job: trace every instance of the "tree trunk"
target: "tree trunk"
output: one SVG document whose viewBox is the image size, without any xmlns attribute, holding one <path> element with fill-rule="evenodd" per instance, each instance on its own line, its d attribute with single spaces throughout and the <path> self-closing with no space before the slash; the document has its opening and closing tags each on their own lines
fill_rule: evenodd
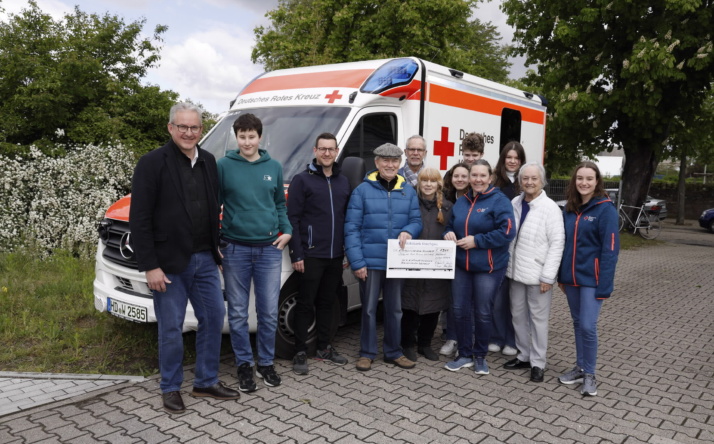
<svg viewBox="0 0 714 444">
<path fill-rule="evenodd" d="M 622 200 L 626 205 L 639 206 L 644 202 L 649 190 L 650 185 L 658 163 L 655 153 L 654 142 L 650 141 L 640 141 L 635 144 L 622 146 L 625 152 L 625 163 L 622 177 L 623 183 L 622 196 Z M 633 209 L 629 216 L 637 215 Z"/>
<path fill-rule="evenodd" d="M 682 154 L 680 160 L 680 169 L 678 179 L 677 196 L 678 200 L 677 207 L 677 212 L 676 225 L 684 225 L 685 213 L 685 199 L 686 189 L 685 185 L 687 161 L 687 156 L 686 147 L 682 147 Z"/>
</svg>

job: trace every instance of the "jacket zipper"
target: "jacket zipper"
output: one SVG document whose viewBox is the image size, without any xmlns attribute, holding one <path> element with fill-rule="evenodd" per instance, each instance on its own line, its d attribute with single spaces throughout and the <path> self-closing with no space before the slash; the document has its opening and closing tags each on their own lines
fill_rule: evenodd
<svg viewBox="0 0 714 444">
<path fill-rule="evenodd" d="M 575 265 L 576 263 L 577 242 L 577 238 L 580 216 L 581 218 L 582 213 L 576 213 L 577 215 L 574 231 L 573 246 L 572 272 L 573 282 L 573 286 L 577 286 Z"/>
<path fill-rule="evenodd" d="M 326 176 L 326 177 L 330 199 L 331 219 L 331 231 L 332 229 L 331 235 L 330 258 L 334 258 L 334 248 L 335 226 L 335 222 L 334 207 L 332 191 L 331 186 L 331 182 L 330 177 Z"/>
<path fill-rule="evenodd" d="M 465 231 L 464 237 L 468 237 L 468 223 L 474 206 L 477 200 L 479 195 L 476 195 L 473 201 L 472 202 L 465 221 Z M 470 261 L 469 250 L 466 250 L 466 271 L 469 271 L 469 263 Z M 475 244 L 475 240 L 474 238 L 474 242 Z"/>
</svg>

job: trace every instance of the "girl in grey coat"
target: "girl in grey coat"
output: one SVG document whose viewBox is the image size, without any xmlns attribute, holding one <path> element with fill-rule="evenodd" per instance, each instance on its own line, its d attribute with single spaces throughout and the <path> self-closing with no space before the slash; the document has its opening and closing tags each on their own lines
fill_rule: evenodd
<svg viewBox="0 0 714 444">
<path fill-rule="evenodd" d="M 443 279 L 406 279 L 402 292 L 402 346 L 405 356 L 411 360 L 416 361 L 418 353 L 430 360 L 439 360 L 438 355 L 431 347 L 431 341 L 438 322 L 440 312 L 447 309 L 450 305 L 451 289 L 451 281 Z M 419 198 L 423 230 L 419 239 L 436 240 L 442 240 L 442 234 L 449 219 L 453 204 L 443 198 L 443 181 L 438 170 L 431 168 L 425 168 L 419 173 L 416 187 Z"/>
</svg>

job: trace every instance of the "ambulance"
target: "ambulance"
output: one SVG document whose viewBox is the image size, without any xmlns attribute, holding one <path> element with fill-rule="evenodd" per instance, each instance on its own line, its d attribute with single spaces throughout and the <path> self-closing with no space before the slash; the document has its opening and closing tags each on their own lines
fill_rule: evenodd
<svg viewBox="0 0 714 444">
<path fill-rule="evenodd" d="M 483 133 L 485 141 L 484 158 L 495 167 L 501 147 L 510 141 L 518 141 L 524 146 L 528 161 L 544 161 L 546 102 L 539 96 L 416 58 L 408 57 L 317 66 L 280 70 L 264 73 L 248 83 L 230 104 L 230 108 L 199 144 L 219 158 L 238 147 L 231 125 L 241 113 L 254 113 L 263 123 L 262 148 L 283 165 L 286 193 L 292 177 L 304 170 L 313 157 L 312 148 L 317 135 L 324 132 L 335 133 L 340 149 L 338 161 L 354 186 L 360 183 L 366 172 L 374 168 L 373 148 L 388 142 L 404 148 L 406 139 L 417 133 L 427 140 L 426 165 L 438 168 L 444 173 L 461 159 L 461 141 L 470 132 Z M 94 286 L 95 309 L 135 322 L 155 322 L 152 297 L 143 274 L 137 270 L 128 223 L 130 196 L 126 196 L 110 207 L 100 225 Z M 294 342 L 293 322 L 298 282 L 286 250 L 283 258 L 278 329 L 276 337 L 276 356 L 292 359 Z M 345 320 L 345 313 L 360 307 L 358 284 L 345 261 L 342 289 L 339 293 L 340 304 L 335 304 L 335 327 Z M 198 324 L 189 304 L 184 325 L 185 331 L 195 330 Z M 250 329 L 256 331 L 255 304 L 251 303 Z M 315 334 L 313 325 L 310 330 L 310 344 L 314 350 Z M 227 319 L 223 331 L 228 332 Z"/>
</svg>

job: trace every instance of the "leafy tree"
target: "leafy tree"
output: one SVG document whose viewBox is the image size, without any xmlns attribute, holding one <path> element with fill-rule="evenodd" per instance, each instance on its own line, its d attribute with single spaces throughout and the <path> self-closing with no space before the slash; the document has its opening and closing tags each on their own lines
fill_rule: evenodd
<svg viewBox="0 0 714 444">
<path fill-rule="evenodd" d="M 497 81 L 505 80 L 509 70 L 506 48 L 500 45 L 500 35 L 492 24 L 481 22 L 478 18 L 468 19 L 479 0 L 384 0 L 377 2 L 370 0 L 280 0 L 278 7 L 266 13 L 273 24 L 267 28 L 260 26 L 254 29 L 257 42 L 252 53 L 252 61 L 263 65 L 266 70 L 392 57 L 415 56 Z"/>
<path fill-rule="evenodd" d="M 681 120 L 686 127 L 699 115 L 703 101 L 711 87 L 714 65 L 712 37 L 714 6 L 711 0 L 639 0 L 623 1 L 601 0 L 505 0 L 501 7 L 509 16 L 508 23 L 516 27 L 514 53 L 527 54 L 527 64 L 537 64 L 538 75 L 532 74 L 530 80 L 539 82 L 552 108 L 548 143 L 549 159 L 579 151 L 588 154 L 622 145 L 626 155 L 623 178 L 623 198 L 630 202 L 641 201 L 645 196 L 675 120 Z"/>
<path fill-rule="evenodd" d="M 142 38 L 141 33 L 145 20 L 126 23 L 119 16 L 87 14 L 75 7 L 74 12 L 57 21 L 41 11 L 35 0 L 30 0 L 27 8 L 16 14 L 10 15 L 8 21 L 0 23 L 0 130 L 1 152 L 12 153 L 20 145 L 37 144 L 49 151 L 55 142 L 91 144 L 121 141 L 141 153 L 167 140 L 165 127 L 169 108 L 178 98 L 178 93 L 162 90 L 156 86 L 144 86 L 140 82 L 150 68 L 158 63 L 161 37 L 168 27 L 157 25 L 152 38 Z"/>
<path fill-rule="evenodd" d="M 705 164 L 710 163 L 714 158 L 714 91 L 710 91 L 697 118 L 687 124 L 680 119 L 676 119 L 673 123 L 671 136 L 668 142 L 672 149 L 670 153 L 671 157 L 680 159 L 680 167 L 677 190 L 678 199 L 677 203 L 678 207 L 676 223 L 679 225 L 684 224 L 686 193 L 686 180 L 689 161 L 695 159 Z"/>
</svg>

